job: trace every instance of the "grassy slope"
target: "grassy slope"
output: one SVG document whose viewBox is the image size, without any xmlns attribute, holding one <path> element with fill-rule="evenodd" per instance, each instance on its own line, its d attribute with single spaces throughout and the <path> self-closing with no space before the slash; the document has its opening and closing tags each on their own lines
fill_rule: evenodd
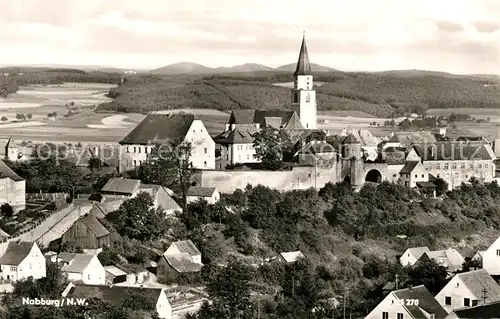
<svg viewBox="0 0 500 319">
<path fill-rule="evenodd" d="M 421 112 L 429 108 L 452 108 L 465 107 L 500 108 L 500 92 L 496 86 L 484 86 L 484 84 L 497 84 L 491 77 L 471 76 L 462 76 L 420 71 L 394 71 L 377 73 L 350 73 L 338 72 L 317 74 L 314 81 L 326 83 L 317 88 L 318 110 L 361 111 L 376 116 L 385 117 L 403 115 L 410 112 Z M 221 110 L 228 110 L 236 108 L 279 108 L 290 104 L 290 89 L 271 85 L 275 83 L 293 81 L 292 74 L 262 71 L 223 75 L 203 76 L 188 75 L 180 76 L 138 76 L 113 91 L 117 101 L 100 107 L 103 109 L 131 112 L 181 108 L 209 108 Z"/>
</svg>

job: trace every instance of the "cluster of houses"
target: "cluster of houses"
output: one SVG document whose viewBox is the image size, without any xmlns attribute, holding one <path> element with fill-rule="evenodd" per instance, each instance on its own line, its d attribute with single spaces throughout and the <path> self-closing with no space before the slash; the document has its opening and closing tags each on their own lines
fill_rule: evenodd
<svg viewBox="0 0 500 319">
<path fill-rule="evenodd" d="M 426 259 L 430 259 L 443 266 L 447 269 L 450 280 L 434 297 L 423 285 L 398 289 L 398 282 L 387 284 L 384 288 L 389 294 L 364 318 L 369 319 L 492 319 L 500 317 L 500 236 L 487 250 L 478 252 L 473 256 L 472 260 L 482 261 L 482 269 L 474 268 L 460 274 L 465 259 L 457 250 L 451 249 L 432 251 L 427 247 L 408 248 L 399 259 L 401 265 L 411 267 Z"/>
</svg>

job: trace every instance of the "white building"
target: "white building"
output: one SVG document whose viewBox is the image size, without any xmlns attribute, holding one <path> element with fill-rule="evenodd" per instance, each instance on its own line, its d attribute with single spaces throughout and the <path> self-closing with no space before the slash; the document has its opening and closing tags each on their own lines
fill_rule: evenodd
<svg viewBox="0 0 500 319">
<path fill-rule="evenodd" d="M 456 274 L 448 283 L 435 297 L 435 298 L 443 307 L 447 312 L 466 307 L 473 307 L 483 303 L 483 299 L 488 303 L 498 301 L 500 301 L 500 287 L 485 269 Z"/>
<path fill-rule="evenodd" d="M 131 131 L 124 139 L 119 142 L 120 146 L 120 159 L 119 170 L 122 171 L 133 169 L 139 166 L 149 158 L 153 149 L 158 145 L 162 145 L 162 150 L 165 150 L 172 145 L 176 145 L 182 142 L 190 142 L 192 149 L 190 159 L 194 168 L 201 169 L 215 169 L 215 143 L 201 120 L 192 114 L 179 113 L 171 114 L 158 114 L 150 114 Z"/>
<path fill-rule="evenodd" d="M 193 262 L 198 264 L 202 264 L 201 256 L 201 252 L 197 248 L 191 240 L 184 240 L 182 241 L 178 241 L 171 244 L 168 249 L 164 252 L 163 256 L 167 257 L 168 256 L 174 256 L 184 254 L 189 254 L 189 255 Z"/>
<path fill-rule="evenodd" d="M 67 277 L 69 281 L 80 281 L 88 285 L 104 285 L 106 282 L 106 271 L 100 262 L 96 255 L 69 253 L 61 253 L 58 255 L 51 256 L 51 262 L 57 262 L 62 265 L 61 270 Z"/>
<path fill-rule="evenodd" d="M 483 269 L 485 269 L 491 276 L 500 275 L 500 237 L 494 241 L 486 251 L 484 251 L 482 258 L 482 263 Z"/>
<path fill-rule="evenodd" d="M 220 200 L 220 194 L 216 187 L 206 187 L 194 186 L 189 188 L 187 196 L 187 201 L 188 203 L 195 202 L 201 199 L 205 200 L 210 204 L 214 204 Z"/>
<path fill-rule="evenodd" d="M 32 277 L 35 279 L 39 279 L 46 276 L 46 261 L 37 244 L 33 242 L 13 241 L 8 243 L 6 251 L 0 259 L 1 275 L 2 279 L 14 281 L 25 279 Z"/>
<path fill-rule="evenodd" d="M 430 252 L 430 249 L 427 247 L 416 247 L 412 248 L 409 248 L 401 255 L 400 260 L 401 265 L 406 266 L 413 266 L 418 260 L 425 252 Z"/>
<path fill-rule="evenodd" d="M 434 298 L 430 292 L 422 285 L 415 287 L 397 290 L 390 292 L 364 319 L 443 319 L 447 316 L 447 312 L 443 308 Z"/>
</svg>

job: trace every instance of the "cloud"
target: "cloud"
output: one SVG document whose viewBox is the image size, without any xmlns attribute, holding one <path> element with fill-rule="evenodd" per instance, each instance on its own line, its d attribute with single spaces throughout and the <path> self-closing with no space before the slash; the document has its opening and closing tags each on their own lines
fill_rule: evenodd
<svg viewBox="0 0 500 319">
<path fill-rule="evenodd" d="M 306 3 L 298 0 L 241 0 L 233 2 L 210 0 L 183 0 L 174 6 L 163 0 L 143 0 L 139 6 L 136 0 L 120 0 L 120 4 L 99 0 L 23 0 L 2 0 L 9 3 L 0 13 L 1 33 L 0 63 L 38 63 L 33 60 L 75 61 L 74 64 L 105 63 L 118 66 L 139 67 L 158 67 L 170 63 L 189 60 L 211 66 L 238 64 L 253 62 L 271 65 L 279 65 L 289 63 L 296 59 L 302 31 L 306 30 L 311 62 L 342 68 L 382 69 L 403 68 L 423 68 L 457 72 L 488 72 L 499 68 L 500 0 L 429 0 L 411 1 L 389 0 L 342 0 L 336 1 L 310 0 Z M 34 51 L 43 52 L 45 56 L 32 55 Z"/>
</svg>

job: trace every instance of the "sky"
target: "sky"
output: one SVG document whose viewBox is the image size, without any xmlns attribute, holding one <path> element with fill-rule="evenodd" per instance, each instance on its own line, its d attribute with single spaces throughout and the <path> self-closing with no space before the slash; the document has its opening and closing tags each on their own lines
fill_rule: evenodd
<svg viewBox="0 0 500 319">
<path fill-rule="evenodd" d="M 403 69 L 416 69 L 442 71 L 461 74 L 474 73 L 500 74 L 500 0 L 251 0 L 0 0 L 0 65 L 56 64 L 93 65 L 131 69 L 152 69 L 179 62 L 193 62 L 212 67 L 237 65 L 247 63 L 259 63 L 273 67 L 296 62 L 303 32 L 305 30 L 310 62 L 343 70 L 356 70 L 373 71 Z"/>
</svg>

